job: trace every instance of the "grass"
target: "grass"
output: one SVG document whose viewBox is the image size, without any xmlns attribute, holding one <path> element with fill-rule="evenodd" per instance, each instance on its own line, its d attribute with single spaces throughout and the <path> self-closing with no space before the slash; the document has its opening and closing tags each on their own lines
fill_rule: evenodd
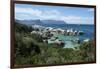
<svg viewBox="0 0 100 69">
<path fill-rule="evenodd" d="M 92 41 L 85 43 L 84 42 L 79 46 L 75 49 L 77 50 L 70 48 L 62 48 L 62 47 L 55 44 L 50 44 L 44 43 L 42 42 L 42 38 L 37 35 L 33 34 L 35 35 L 31 35 L 27 30 L 29 28 L 25 28 L 28 26 L 21 25 L 19 28 L 20 25 L 15 29 L 17 29 L 16 33 L 15 31 L 15 36 L 14 51 L 14 60 L 15 58 L 14 64 L 17 65 L 24 65 L 37 64 L 35 65 L 42 64 L 58 64 L 67 63 L 82 62 L 90 62 L 95 61 L 95 54 L 94 56 L 95 49 L 95 45 L 94 47 Z M 23 29 L 22 27 L 24 27 L 25 30 L 24 32 L 22 29 Z M 21 31 L 19 30 L 20 29 L 21 29 Z"/>
</svg>

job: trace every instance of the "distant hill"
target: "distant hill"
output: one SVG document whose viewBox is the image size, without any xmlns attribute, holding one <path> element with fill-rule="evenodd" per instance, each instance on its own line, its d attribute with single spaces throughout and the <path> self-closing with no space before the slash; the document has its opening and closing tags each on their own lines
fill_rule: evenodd
<svg viewBox="0 0 100 69">
<path fill-rule="evenodd" d="M 59 20 L 43 20 L 41 21 L 45 24 L 66 24 L 66 22 Z"/>
<path fill-rule="evenodd" d="M 62 24 L 66 24 L 66 22 L 59 20 L 42 20 L 36 19 L 38 20 L 16 20 L 16 22 L 28 25 L 35 25 L 33 24 L 40 25 L 47 25 L 58 24 L 56 25 Z"/>
<path fill-rule="evenodd" d="M 32 24 L 42 25 L 42 22 L 39 20 L 16 20 L 16 22 L 28 25 L 34 25 Z"/>
<path fill-rule="evenodd" d="M 20 33 L 27 33 L 32 31 L 33 30 L 31 26 L 28 26 L 24 24 L 22 24 L 17 21 L 16 23 L 15 21 L 15 32 Z"/>
</svg>

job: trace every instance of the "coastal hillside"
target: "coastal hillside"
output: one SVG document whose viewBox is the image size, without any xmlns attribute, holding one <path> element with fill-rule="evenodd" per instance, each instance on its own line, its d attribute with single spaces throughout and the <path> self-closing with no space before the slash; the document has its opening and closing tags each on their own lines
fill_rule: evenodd
<svg viewBox="0 0 100 69">
<path fill-rule="evenodd" d="M 44 64 L 51 64 L 68 63 L 83 62 L 91 62 L 95 61 L 95 57 L 94 54 L 95 50 L 95 46 L 93 46 L 93 40 L 88 41 L 88 42 L 86 41 L 81 43 L 80 46 L 76 47 L 74 48 L 76 49 L 70 48 L 63 48 L 62 44 L 63 45 L 64 45 L 63 43 L 59 44 L 55 43 L 53 44 L 49 44 L 45 41 L 46 42 L 42 41 L 45 39 L 46 40 L 48 39 L 45 37 L 40 37 L 42 36 L 35 32 L 39 32 L 39 30 L 35 29 L 30 26 L 23 24 L 19 22 L 15 22 L 15 34 L 14 49 L 15 66 L 29 64 L 34 64 L 38 65 L 39 63 L 39 65 Z M 49 38 L 51 36 L 51 34 L 50 36 L 48 31 L 46 34 Z M 36 33 L 32 34 L 31 33 L 32 31 Z M 53 38 L 52 40 L 54 40 Z M 56 38 L 57 40 L 57 37 Z"/>
<path fill-rule="evenodd" d="M 17 20 L 16 18 L 16 22 L 18 22 L 22 24 L 31 25 L 37 24 L 38 25 L 42 25 L 42 21 L 38 20 Z"/>
<path fill-rule="evenodd" d="M 16 22 L 17 22 L 28 25 L 32 25 L 36 24 L 37 25 L 41 25 L 45 26 L 46 24 L 50 25 L 55 24 L 59 24 L 57 25 L 61 24 L 59 25 L 64 24 L 65 26 L 66 22 L 59 20 L 39 20 L 41 19 L 33 20 L 17 20 L 16 18 Z"/>
<path fill-rule="evenodd" d="M 60 20 L 43 20 L 41 21 L 45 24 L 59 24 L 57 25 L 62 24 L 68 24 L 64 21 Z"/>
</svg>

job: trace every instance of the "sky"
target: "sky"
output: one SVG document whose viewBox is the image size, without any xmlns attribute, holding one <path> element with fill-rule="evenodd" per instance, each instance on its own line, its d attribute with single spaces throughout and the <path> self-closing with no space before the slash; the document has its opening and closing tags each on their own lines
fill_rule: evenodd
<svg viewBox="0 0 100 69">
<path fill-rule="evenodd" d="M 65 23 L 74 24 L 94 24 L 94 8 L 90 8 L 76 7 L 69 7 L 65 6 L 67 7 L 63 6 L 55 6 L 41 5 L 36 5 L 30 4 L 32 5 L 28 4 L 15 4 L 15 19 L 22 20 L 34 20 L 38 19 L 43 20 L 61 20 L 67 22 Z"/>
</svg>

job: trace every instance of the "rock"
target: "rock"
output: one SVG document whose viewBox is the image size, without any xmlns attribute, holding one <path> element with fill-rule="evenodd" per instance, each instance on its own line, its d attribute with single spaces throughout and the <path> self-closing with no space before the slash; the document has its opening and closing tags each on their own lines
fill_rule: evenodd
<svg viewBox="0 0 100 69">
<path fill-rule="evenodd" d="M 86 39 L 82 41 L 86 42 L 89 42 L 91 40 L 89 39 Z"/>
<path fill-rule="evenodd" d="M 83 31 L 79 31 L 78 34 L 79 35 L 83 35 L 85 33 Z"/>
</svg>

